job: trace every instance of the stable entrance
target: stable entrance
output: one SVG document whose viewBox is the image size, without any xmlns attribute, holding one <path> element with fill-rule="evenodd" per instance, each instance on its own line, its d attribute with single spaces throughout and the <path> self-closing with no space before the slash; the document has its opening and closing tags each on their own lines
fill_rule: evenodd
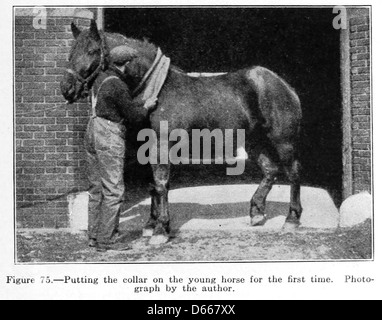
<svg viewBox="0 0 382 320">
<path fill-rule="evenodd" d="M 171 58 L 172 63 L 188 72 L 227 72 L 253 65 L 259 65 L 269 68 L 284 78 L 297 92 L 302 102 L 303 114 L 303 128 L 301 153 L 304 170 L 303 184 L 325 188 L 330 192 L 337 204 L 341 202 L 342 186 L 342 106 L 340 74 L 340 31 L 333 28 L 332 22 L 334 17 L 331 7 L 325 8 L 256 8 L 252 7 L 238 8 L 165 8 L 114 8 L 104 9 L 104 27 L 106 31 L 119 32 L 129 37 L 146 38 L 160 47 L 165 54 Z M 255 171 L 256 165 L 247 165 L 244 175 L 237 177 L 227 177 L 224 173 L 226 169 L 211 165 L 195 169 L 192 165 L 174 169 L 173 185 L 217 184 L 243 182 L 259 181 L 260 177 Z M 186 180 L 188 174 L 191 181 Z M 176 173 L 181 169 L 181 175 Z"/>
</svg>

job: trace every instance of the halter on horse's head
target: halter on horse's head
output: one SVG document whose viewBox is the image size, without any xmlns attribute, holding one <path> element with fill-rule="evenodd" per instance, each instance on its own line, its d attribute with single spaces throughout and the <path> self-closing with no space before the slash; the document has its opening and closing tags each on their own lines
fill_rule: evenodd
<svg viewBox="0 0 382 320">
<path fill-rule="evenodd" d="M 162 54 L 161 50 L 148 42 L 133 39 L 129 39 L 123 36 L 115 34 L 107 34 L 107 39 L 104 33 L 98 31 L 96 23 L 92 19 L 90 29 L 81 31 L 72 23 L 72 32 L 75 39 L 69 59 L 69 65 L 64 75 L 64 78 L 61 83 L 61 91 L 68 103 L 72 103 L 82 98 L 86 98 L 95 80 L 102 71 L 108 68 L 114 68 L 119 73 L 123 72 L 123 79 L 135 97 L 148 87 L 150 92 L 145 91 L 144 98 L 152 97 L 155 93 L 157 94 L 163 84 L 165 78 L 169 67 L 169 59 Z M 153 81 L 153 77 L 155 81 L 148 85 L 149 79 Z"/>
<path fill-rule="evenodd" d="M 71 27 L 75 42 L 72 48 L 69 60 L 69 65 L 64 75 L 64 78 L 61 82 L 61 91 L 68 103 L 72 103 L 82 98 L 86 98 L 89 94 L 89 90 L 94 81 L 101 71 L 106 69 L 108 62 L 108 54 L 106 47 L 104 36 L 98 32 L 97 25 L 93 19 L 89 30 L 81 31 L 72 23 Z"/>
</svg>

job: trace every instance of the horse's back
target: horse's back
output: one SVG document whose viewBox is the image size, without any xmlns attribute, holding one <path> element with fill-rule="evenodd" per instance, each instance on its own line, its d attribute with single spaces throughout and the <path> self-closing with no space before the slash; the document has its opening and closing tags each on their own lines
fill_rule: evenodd
<svg viewBox="0 0 382 320">
<path fill-rule="evenodd" d="M 248 110 L 246 99 L 238 84 L 236 85 L 230 74 L 208 77 L 196 77 L 190 76 L 185 73 L 171 72 L 163 88 L 158 101 L 159 109 L 156 115 L 156 118 L 170 119 L 174 126 L 194 128 L 205 128 L 212 129 L 216 128 L 229 129 L 249 128 L 251 120 Z"/>
<path fill-rule="evenodd" d="M 283 79 L 273 72 L 263 67 L 257 66 L 211 77 L 192 77 L 184 73 L 176 71 L 171 73 L 163 88 L 159 100 L 159 110 L 154 117 L 158 120 L 163 119 L 170 119 L 174 127 L 190 127 L 242 129 L 252 130 L 256 125 L 262 125 L 273 139 L 282 139 L 293 137 L 298 134 L 301 118 L 301 109 L 299 99 L 296 93 Z"/>
</svg>

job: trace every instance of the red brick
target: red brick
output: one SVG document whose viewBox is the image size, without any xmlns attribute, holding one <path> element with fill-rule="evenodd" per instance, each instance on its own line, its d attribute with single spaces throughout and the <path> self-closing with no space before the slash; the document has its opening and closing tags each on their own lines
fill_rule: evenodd
<svg viewBox="0 0 382 320">
<path fill-rule="evenodd" d="M 357 60 L 369 60 L 370 58 L 370 54 L 366 53 L 360 53 L 362 54 L 356 54 L 355 57 Z"/>
<path fill-rule="evenodd" d="M 47 103 L 65 103 L 65 101 L 64 97 L 60 96 L 46 96 L 44 101 Z"/>
<path fill-rule="evenodd" d="M 33 132 L 40 131 L 44 131 L 44 127 L 43 126 L 25 125 L 24 127 L 24 131 L 27 132 Z"/>
<path fill-rule="evenodd" d="M 79 147 L 77 146 L 58 146 L 56 149 L 57 152 L 62 152 L 66 153 L 67 151 L 67 153 L 72 152 L 79 152 Z"/>
<path fill-rule="evenodd" d="M 78 132 L 57 132 L 56 134 L 56 138 L 60 138 L 67 139 L 75 137 L 78 137 Z"/>
<path fill-rule="evenodd" d="M 15 32 L 15 39 L 30 39 L 28 40 L 32 39 L 35 39 L 35 33 L 27 32 Z"/>
<path fill-rule="evenodd" d="M 17 118 L 16 119 L 16 124 L 33 124 L 33 119 L 28 117 L 29 118 L 19 117 Z"/>
<path fill-rule="evenodd" d="M 57 193 L 55 188 L 36 188 L 34 189 L 33 189 L 35 194 L 41 194 L 45 195 L 50 194 L 55 194 Z"/>
<path fill-rule="evenodd" d="M 37 32 L 36 35 L 36 39 L 56 39 L 56 34 L 52 32 Z"/>
<path fill-rule="evenodd" d="M 50 83 L 47 83 L 46 86 L 47 89 L 59 89 L 60 91 L 60 83 L 58 82 L 54 82 Z"/>
<path fill-rule="evenodd" d="M 50 154 L 46 154 L 46 159 L 49 160 L 67 160 L 67 155 L 65 154 L 57 153 L 54 153 Z"/>
<path fill-rule="evenodd" d="M 357 150 L 370 150 L 370 146 L 369 144 L 361 143 L 353 143 L 353 148 Z"/>
<path fill-rule="evenodd" d="M 44 69 L 42 68 L 29 68 L 25 70 L 24 74 L 27 75 L 44 75 Z"/>
<path fill-rule="evenodd" d="M 64 109 L 62 109 L 66 107 L 62 107 L 62 108 L 59 105 L 58 108 L 54 110 L 46 111 L 46 116 L 49 117 L 53 117 L 57 118 L 66 117 L 66 110 Z"/>
<path fill-rule="evenodd" d="M 83 140 L 81 139 L 68 139 L 67 141 L 67 145 L 83 145 Z"/>
<path fill-rule="evenodd" d="M 353 47 L 351 48 L 350 49 L 350 54 L 359 53 L 366 53 L 367 51 L 367 47 Z"/>
<path fill-rule="evenodd" d="M 370 109 L 358 108 L 353 108 L 352 110 L 352 114 L 355 115 L 370 115 Z"/>
<path fill-rule="evenodd" d="M 23 46 L 32 47 L 41 47 L 45 45 L 45 41 L 43 40 L 23 40 Z"/>
<path fill-rule="evenodd" d="M 55 133 L 53 132 L 36 132 L 38 133 L 34 133 L 34 138 L 39 139 L 54 139 L 55 137 Z"/>
<path fill-rule="evenodd" d="M 34 76 L 32 76 L 28 75 L 30 76 L 18 75 L 15 78 L 16 82 L 33 82 L 34 80 Z"/>
<path fill-rule="evenodd" d="M 35 167 L 54 167 L 56 165 L 55 161 L 35 161 L 34 164 Z"/>
<path fill-rule="evenodd" d="M 40 82 L 55 82 L 56 79 L 55 76 L 49 75 L 46 75 L 42 76 L 34 76 L 31 81 Z"/>
<path fill-rule="evenodd" d="M 56 47 L 54 46 L 58 47 L 63 46 L 63 47 L 67 46 L 67 44 L 66 40 L 46 40 L 45 44 L 46 44 L 47 47 Z"/>
<path fill-rule="evenodd" d="M 56 67 L 54 68 L 47 68 L 45 69 L 46 73 L 46 74 L 53 75 L 61 75 L 65 73 L 66 69 L 67 68 L 61 67 Z"/>
<path fill-rule="evenodd" d="M 55 62 L 51 61 L 50 62 L 44 61 L 37 61 L 35 62 L 34 63 L 34 67 L 47 67 L 52 68 L 50 67 L 55 67 Z"/>
<path fill-rule="evenodd" d="M 363 61 L 357 61 L 353 60 L 351 64 L 353 68 L 354 67 L 366 67 L 367 65 L 366 61 L 362 60 Z"/>
<path fill-rule="evenodd" d="M 66 26 L 71 24 L 73 20 L 70 18 L 59 18 L 55 19 L 55 22 L 56 26 L 62 26 L 62 25 Z"/>
<path fill-rule="evenodd" d="M 67 144 L 67 141 L 64 139 L 49 139 L 45 140 L 45 145 L 50 146 L 62 146 Z"/>
<path fill-rule="evenodd" d="M 358 39 L 362 39 L 366 38 L 367 33 L 365 32 L 358 32 L 350 34 L 349 38 L 352 40 Z"/>
<path fill-rule="evenodd" d="M 363 94 L 361 95 L 353 95 L 352 97 L 353 101 L 370 101 L 370 95 L 368 94 Z"/>
<path fill-rule="evenodd" d="M 356 40 L 356 46 L 369 46 L 370 44 L 370 39 L 364 39 L 360 40 Z"/>
<path fill-rule="evenodd" d="M 370 93 L 370 88 L 368 87 L 364 88 L 355 88 L 352 90 L 352 94 L 359 94 Z"/>
<path fill-rule="evenodd" d="M 32 154 L 27 154 L 23 155 L 23 159 L 26 160 L 45 160 L 45 155 L 43 154 L 34 153 Z"/>
<path fill-rule="evenodd" d="M 77 160 L 65 160 L 61 161 L 57 161 L 57 166 L 60 167 L 65 167 L 78 166 L 79 164 Z"/>
<path fill-rule="evenodd" d="M 24 198 L 26 201 L 42 201 L 46 200 L 46 196 L 44 195 L 25 195 Z"/>
<path fill-rule="evenodd" d="M 24 140 L 23 142 L 23 146 L 26 147 L 38 146 L 42 146 L 46 143 L 45 142 L 44 140 L 38 140 L 34 139 L 32 140 Z"/>
<path fill-rule="evenodd" d="M 64 118 L 58 118 L 57 120 L 57 124 L 77 124 L 78 122 L 77 118 L 66 117 Z"/>
<path fill-rule="evenodd" d="M 57 39 L 73 39 L 73 35 L 69 33 L 61 33 L 57 34 Z"/>
<path fill-rule="evenodd" d="M 63 53 L 67 53 L 67 54 L 71 52 L 71 48 L 69 47 L 58 47 L 57 46 L 56 51 L 58 54 Z"/>
<path fill-rule="evenodd" d="M 17 147 L 16 150 L 17 153 L 32 153 L 34 152 L 34 148 L 32 147 Z"/>
<path fill-rule="evenodd" d="M 33 137 L 33 133 L 31 132 L 17 132 L 16 135 L 16 139 L 32 139 Z"/>
<path fill-rule="evenodd" d="M 56 152 L 55 151 L 56 148 L 53 146 L 46 146 L 44 147 L 35 147 L 35 152 L 48 153 Z"/>
<path fill-rule="evenodd" d="M 33 18 L 31 17 L 17 17 L 14 22 L 15 22 L 15 25 L 33 25 Z"/>
<path fill-rule="evenodd" d="M 15 48 L 14 46 L 14 52 L 17 54 L 34 54 L 37 49 L 32 47 L 20 47 L 16 46 Z"/>
<path fill-rule="evenodd" d="M 33 68 L 33 62 L 31 61 L 15 61 L 15 67 L 18 68 Z M 24 74 L 31 74 L 27 72 L 26 71 L 28 70 L 24 70 Z"/>
<path fill-rule="evenodd" d="M 351 18 L 350 20 L 350 24 L 351 26 L 358 25 L 364 25 L 368 24 L 369 19 L 366 17 L 354 17 L 356 18 Z"/>
<path fill-rule="evenodd" d="M 26 89 L 45 89 L 45 83 L 39 82 L 41 83 L 37 82 L 32 82 L 30 83 L 23 83 L 23 88 Z"/>
<path fill-rule="evenodd" d="M 38 97 L 34 96 L 28 97 L 29 96 L 24 96 L 22 101 L 25 102 L 37 102 L 39 103 L 44 102 L 44 97 Z"/>
<path fill-rule="evenodd" d="M 55 124 L 56 120 L 55 118 L 48 118 L 42 117 L 44 118 L 34 118 L 34 119 L 33 123 L 36 124 L 48 124 L 50 125 Z"/>
<path fill-rule="evenodd" d="M 57 48 L 53 47 L 39 47 L 35 48 L 35 50 L 37 54 L 42 54 L 46 53 L 55 54 L 57 53 Z"/>
<path fill-rule="evenodd" d="M 352 81 L 363 81 L 370 80 L 370 75 L 368 74 L 359 74 L 361 75 L 355 74 L 357 75 L 352 75 L 351 78 Z"/>
<path fill-rule="evenodd" d="M 370 82 L 368 81 L 355 81 L 357 82 L 352 82 L 352 88 L 369 88 L 370 86 Z"/>
<path fill-rule="evenodd" d="M 69 25 L 67 26 L 60 25 L 58 26 L 49 26 L 48 31 L 52 33 L 58 33 L 67 32 L 68 30 L 67 31 L 68 27 L 67 29 L 68 26 L 70 29 Z"/>
</svg>

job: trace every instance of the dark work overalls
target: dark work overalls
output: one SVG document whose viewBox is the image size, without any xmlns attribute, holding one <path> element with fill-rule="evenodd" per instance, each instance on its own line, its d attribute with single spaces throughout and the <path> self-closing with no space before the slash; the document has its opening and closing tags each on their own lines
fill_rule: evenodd
<svg viewBox="0 0 382 320">
<path fill-rule="evenodd" d="M 93 87 L 93 114 L 88 124 L 85 136 L 85 144 L 88 166 L 88 176 L 90 187 L 88 191 L 89 195 L 89 204 L 88 208 L 89 216 L 88 225 L 89 239 L 95 240 L 99 243 L 109 244 L 118 231 L 120 213 L 125 191 L 124 176 L 125 142 L 126 129 L 123 123 L 126 118 L 130 116 L 133 120 L 142 121 L 146 118 L 148 113 L 147 109 L 142 108 L 142 104 L 136 105 L 132 102 L 131 96 L 127 86 L 114 71 L 107 71 L 99 75 Z"/>
</svg>

